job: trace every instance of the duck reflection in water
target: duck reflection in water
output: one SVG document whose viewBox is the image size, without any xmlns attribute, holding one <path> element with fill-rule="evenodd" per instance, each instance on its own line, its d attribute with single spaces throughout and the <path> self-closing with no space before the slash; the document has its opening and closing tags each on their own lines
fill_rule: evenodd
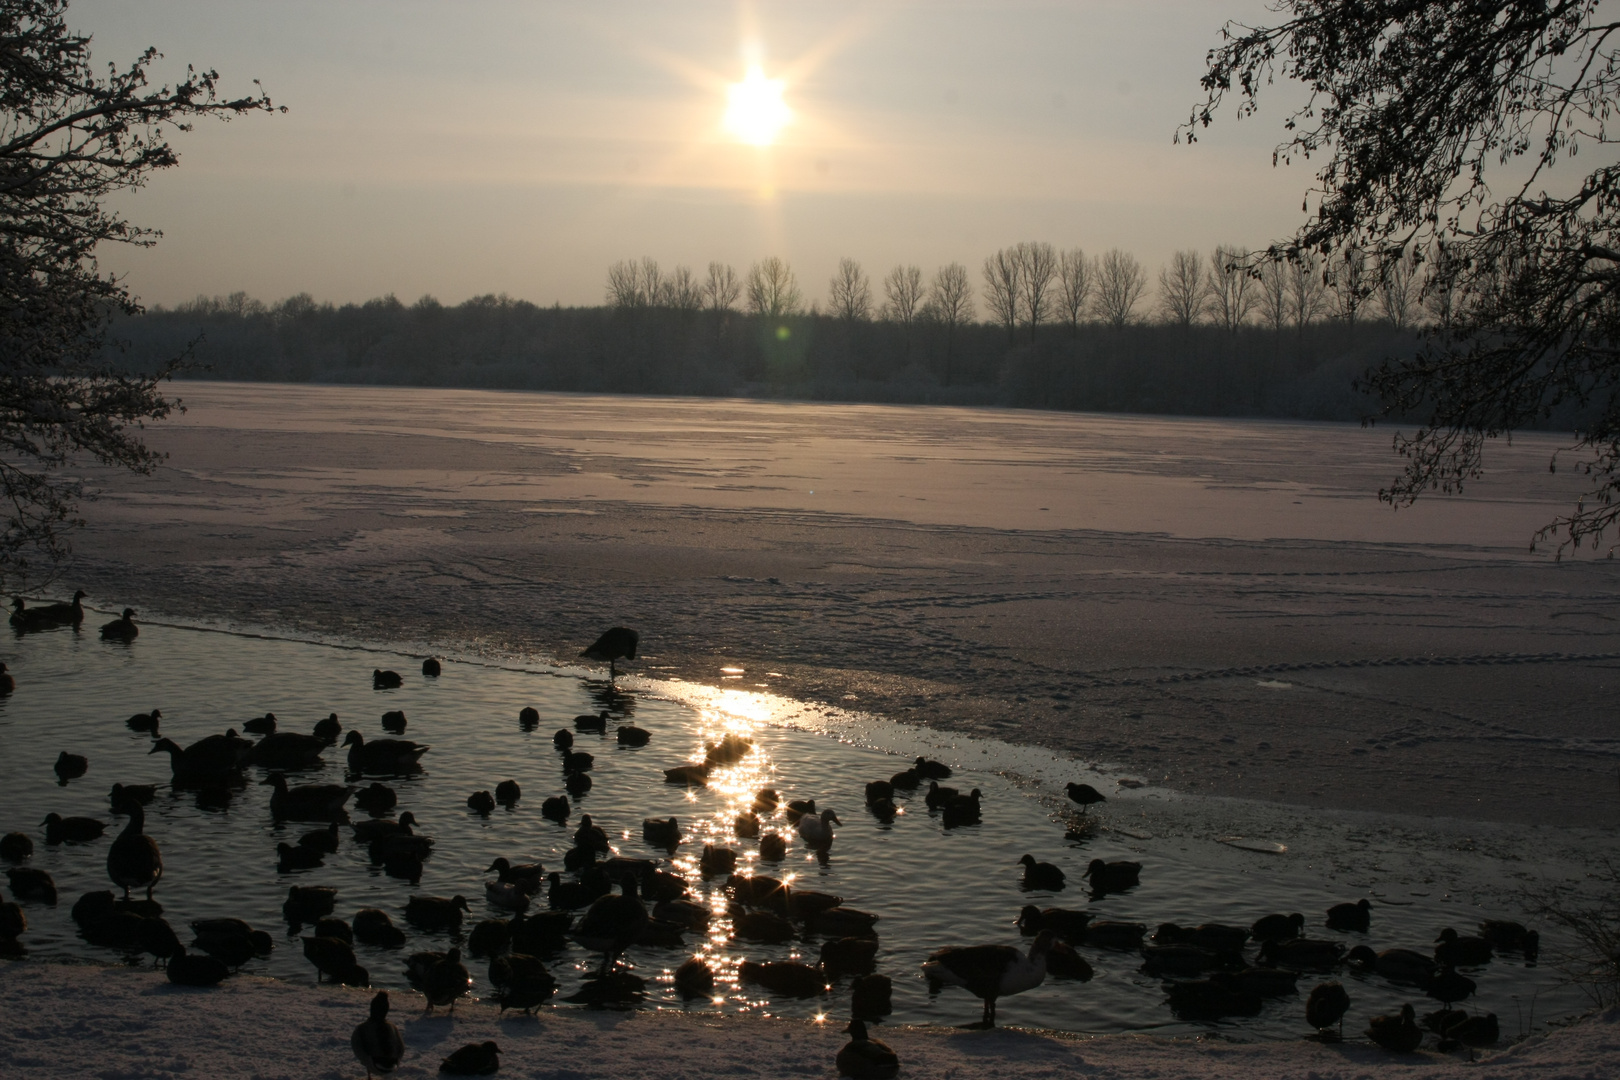
<svg viewBox="0 0 1620 1080">
<path fill-rule="evenodd" d="M 634 692 L 626 690 L 609 680 L 589 679 L 586 682 L 587 691 L 595 709 L 608 713 L 611 719 L 628 719 L 635 714 L 636 698 Z"/>
</svg>

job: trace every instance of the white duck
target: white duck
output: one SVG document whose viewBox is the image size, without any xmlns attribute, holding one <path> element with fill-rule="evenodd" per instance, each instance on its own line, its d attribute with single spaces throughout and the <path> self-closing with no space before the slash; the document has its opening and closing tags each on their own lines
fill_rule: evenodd
<svg viewBox="0 0 1620 1080">
<path fill-rule="evenodd" d="M 526 911 L 530 905 L 530 897 L 517 883 L 507 882 L 486 882 L 486 898 L 493 905 L 502 909 L 520 913 Z"/>
<path fill-rule="evenodd" d="M 1043 930 L 1035 938 L 1027 957 L 1009 945 L 984 945 L 945 948 L 934 953 L 922 966 L 922 971 L 933 982 L 964 987 L 984 1001 L 982 1026 L 994 1027 L 997 998 L 1033 989 L 1043 983 L 1047 973 L 1047 955 L 1057 939 L 1051 931 Z"/>
<path fill-rule="evenodd" d="M 816 851 L 825 851 L 829 849 L 834 838 L 831 824 L 843 824 L 832 809 L 826 809 L 818 816 L 811 814 L 806 814 L 801 817 L 797 825 L 797 831 L 807 846 Z"/>
</svg>

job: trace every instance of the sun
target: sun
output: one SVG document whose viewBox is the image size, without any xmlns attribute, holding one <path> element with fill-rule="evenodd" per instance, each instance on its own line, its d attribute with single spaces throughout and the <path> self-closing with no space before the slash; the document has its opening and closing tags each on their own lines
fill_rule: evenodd
<svg viewBox="0 0 1620 1080">
<path fill-rule="evenodd" d="M 751 65 L 743 80 L 728 86 L 728 104 L 724 121 L 726 129 L 742 141 L 761 148 L 772 144 L 781 130 L 792 119 L 792 113 L 782 99 L 783 80 L 767 79 L 758 65 Z"/>
</svg>

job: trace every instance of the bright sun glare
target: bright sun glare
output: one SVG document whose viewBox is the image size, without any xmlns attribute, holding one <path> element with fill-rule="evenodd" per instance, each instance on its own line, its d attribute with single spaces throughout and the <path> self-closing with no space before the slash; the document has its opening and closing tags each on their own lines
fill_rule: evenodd
<svg viewBox="0 0 1620 1080">
<path fill-rule="evenodd" d="M 743 142 L 762 147 L 771 144 L 792 114 L 782 99 L 783 80 L 767 79 L 759 66 L 753 64 L 742 81 L 730 85 L 728 89 L 728 105 L 725 117 L 725 127 Z"/>
</svg>

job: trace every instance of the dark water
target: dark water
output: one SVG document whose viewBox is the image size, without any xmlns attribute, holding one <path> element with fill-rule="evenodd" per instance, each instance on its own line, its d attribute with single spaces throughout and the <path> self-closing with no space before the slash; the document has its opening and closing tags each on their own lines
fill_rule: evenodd
<svg viewBox="0 0 1620 1080">
<path fill-rule="evenodd" d="M 593 681 L 547 669 L 447 661 L 437 681 L 419 675 L 419 661 L 393 652 L 149 625 L 129 647 L 62 630 L 6 642 L 0 650 L 20 687 L 0 708 L 0 831 L 23 830 L 36 840 L 33 865 L 51 872 L 63 896 L 57 909 L 28 904 L 30 958 L 120 960 L 78 938 L 68 907 L 83 892 L 106 888 L 105 851 L 123 820 L 109 814 L 106 794 L 114 782 L 162 784 L 145 830 L 163 847 L 166 871 L 155 895 L 178 930 L 198 918 L 235 915 L 277 935 L 277 951 L 245 970 L 311 984 L 315 974 L 279 916 L 289 884 L 336 886 L 340 917 L 374 905 L 400 923 L 410 894 L 466 895 L 476 918 L 503 916 L 483 899 L 484 870 L 496 855 L 559 869 L 579 812 L 589 812 L 626 856 L 663 857 L 640 840 L 643 817 L 677 815 L 687 838 L 670 862 L 717 915 L 708 939 L 688 934 L 686 949 L 633 948 L 627 959 L 650 984 L 649 1006 L 680 1007 L 668 974 L 689 955 L 701 952 L 725 971 L 715 1000 L 693 1008 L 786 1015 L 844 1014 L 847 980 L 827 999 L 772 1001 L 734 979 L 740 959 L 818 958 L 820 939 L 773 948 L 730 941 L 720 880 L 702 881 L 695 865 L 705 839 L 737 846 L 749 867 L 760 867 L 757 842 L 734 840 L 730 823 L 762 785 L 837 811 L 843 822 L 825 864 L 805 851 L 779 814 L 771 826 L 793 840 L 785 863 L 761 868 L 880 916 L 878 969 L 895 979 L 895 1022 L 957 1024 L 978 1019 L 979 1002 L 960 989 L 930 997 L 918 964 L 939 946 L 988 942 L 1028 945 L 1012 924 L 1020 905 L 1087 907 L 1108 920 L 1248 923 L 1269 912 L 1304 911 L 1313 936 L 1427 951 L 1444 925 L 1467 933 L 1483 918 L 1522 918 L 1522 888 L 1550 881 L 1580 881 L 1592 847 L 1615 843 L 1580 832 L 1297 811 L 1263 804 L 1184 798 L 1150 788 L 1121 792 L 1092 814 L 1086 838 L 1075 837 L 1061 783 L 1081 777 L 1112 793 L 1112 781 L 1040 750 L 959 739 L 776 698 L 734 678 L 726 687 Z M 285 730 L 307 731 L 330 711 L 369 738 L 383 736 L 380 714 L 400 708 L 410 720 L 404 737 L 432 745 L 421 774 L 392 782 L 436 847 L 418 887 L 384 876 L 348 837 L 320 869 L 279 875 L 275 847 L 316 826 L 271 823 L 268 788 L 250 783 L 225 810 L 199 808 L 193 794 L 168 790 L 169 761 L 123 721 L 157 706 L 165 734 L 183 745 L 272 710 Z M 1084 1032 L 1199 1030 L 1169 1014 L 1160 980 L 1141 973 L 1139 955 L 1081 948 L 1097 973 L 1089 984 L 1056 981 L 1001 1003 L 1002 1022 Z M 1497 1012 L 1508 1036 L 1586 1006 L 1546 959 L 1568 945 L 1543 926 L 1543 965 L 1504 956 L 1470 974 L 1480 985 L 1471 1007 Z M 983 824 L 947 831 L 917 795 L 890 824 L 863 809 L 864 783 L 896 773 L 917 752 L 941 758 L 959 769 L 950 785 L 984 791 Z M 595 754 L 594 786 L 566 828 L 541 818 L 540 801 L 564 789 L 552 732 L 603 706 L 653 733 L 649 747 L 622 749 L 609 736 L 579 735 L 580 747 Z M 756 752 L 706 789 L 690 791 L 663 783 L 663 769 L 701 756 L 703 743 L 732 731 L 756 739 Z M 1317 978 L 1304 975 L 1299 996 L 1270 1000 L 1261 1016 L 1220 1025 L 1236 1035 L 1290 1039 L 1304 1033 L 1303 997 Z M 1091 857 L 1142 861 L 1141 887 L 1089 902 L 1078 877 Z M 414 932 L 403 951 L 356 947 L 377 986 L 403 987 L 405 954 L 449 946 L 449 935 Z M 1354 1001 L 1349 1023 L 1414 999 L 1422 1012 L 1432 1004 L 1380 979 L 1342 974 Z M 40 822 L 49 811 L 109 821 L 108 836 L 92 844 L 45 847 Z M 1067 870 L 1071 886 L 1061 894 L 1023 893 L 1016 859 L 1026 851 Z M 1373 932 L 1341 935 L 1318 925 L 1327 905 L 1373 896 Z M 510 778 L 522 784 L 523 801 L 484 820 L 466 809 L 466 795 Z M 573 946 L 552 963 L 566 997 L 599 959 Z M 61 749 L 89 756 L 89 774 L 61 788 L 51 770 Z M 322 768 L 293 776 L 293 783 L 342 781 L 346 755 L 334 747 Z M 1287 845 L 1285 855 L 1245 851 L 1220 841 L 1236 836 Z M 396 668 L 406 677 L 400 690 L 371 690 L 373 667 Z M 533 705 L 543 718 L 534 732 L 520 731 L 518 710 Z M 473 963 L 478 992 L 488 991 L 482 962 Z"/>
</svg>

